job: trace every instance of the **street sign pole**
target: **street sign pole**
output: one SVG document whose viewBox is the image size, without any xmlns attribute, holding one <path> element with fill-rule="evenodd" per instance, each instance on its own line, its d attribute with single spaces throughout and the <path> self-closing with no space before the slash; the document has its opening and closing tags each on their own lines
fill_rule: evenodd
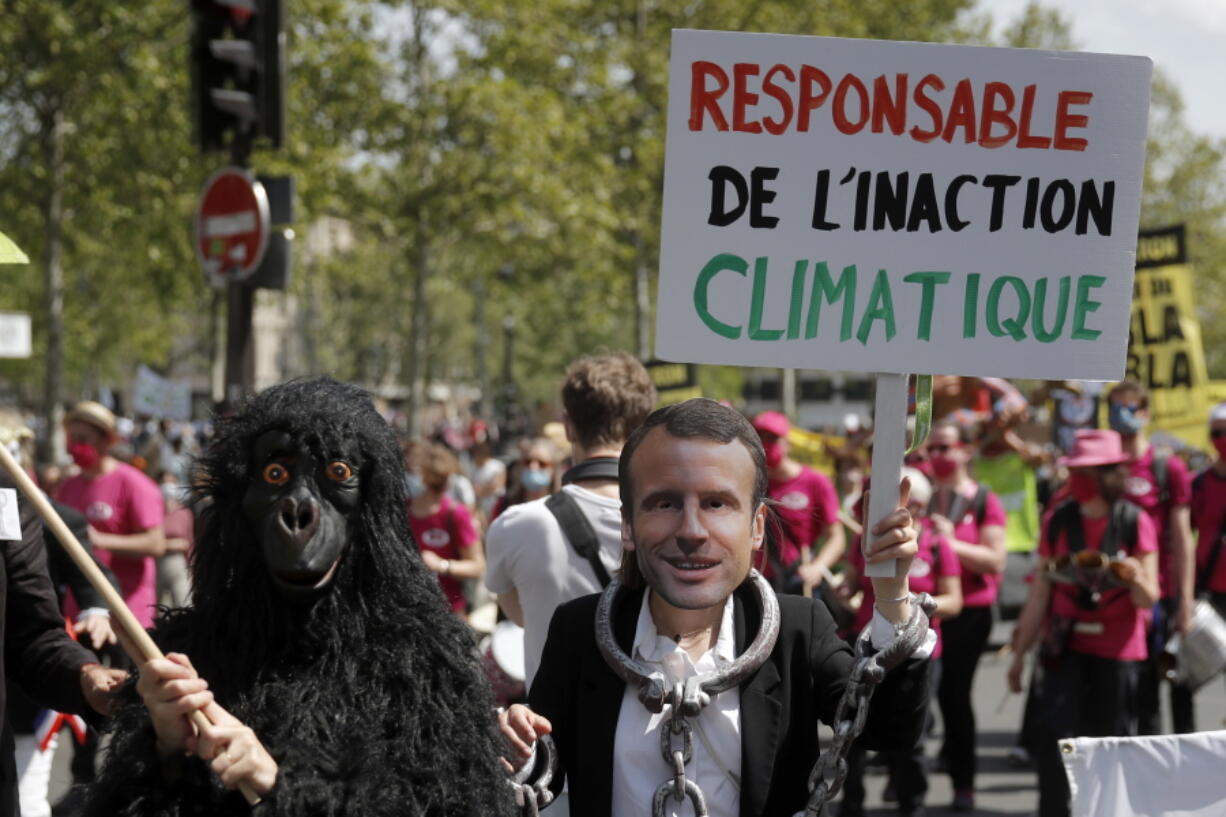
<svg viewBox="0 0 1226 817">
<path fill-rule="evenodd" d="M 235 165 L 218 171 L 207 182 L 202 193 L 196 216 L 196 251 L 203 268 L 211 283 L 225 287 L 227 291 L 227 332 L 223 402 L 228 407 L 233 407 L 254 388 L 254 348 L 252 334 L 253 288 L 248 282 L 263 262 L 269 242 L 271 229 L 268 197 L 263 187 L 242 164 L 245 159 L 242 140 L 235 139 Z"/>
<path fill-rule="evenodd" d="M 224 402 L 227 409 L 235 409 L 244 396 L 254 391 L 254 350 L 252 326 L 254 289 L 239 281 L 232 281 L 227 286 L 227 335 L 224 383 L 225 387 Z"/>
</svg>

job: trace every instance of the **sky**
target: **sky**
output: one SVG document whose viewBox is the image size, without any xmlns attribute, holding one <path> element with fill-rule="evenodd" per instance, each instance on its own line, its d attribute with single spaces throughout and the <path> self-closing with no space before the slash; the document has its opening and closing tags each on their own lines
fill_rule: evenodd
<svg viewBox="0 0 1226 817">
<path fill-rule="evenodd" d="M 1073 36 L 1081 51 L 1147 56 L 1174 81 L 1185 103 L 1185 119 L 1194 132 L 1226 140 L 1226 19 L 1226 0 L 1044 0 L 1043 5 L 1057 9 L 1072 22 Z M 1027 0 L 980 0 L 978 8 L 992 13 L 997 30 L 1018 17 L 1027 4 Z"/>
</svg>

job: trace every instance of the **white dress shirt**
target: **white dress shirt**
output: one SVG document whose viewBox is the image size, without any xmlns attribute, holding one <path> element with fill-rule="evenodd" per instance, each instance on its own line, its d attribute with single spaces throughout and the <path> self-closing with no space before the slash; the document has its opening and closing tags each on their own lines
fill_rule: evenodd
<svg viewBox="0 0 1226 817">
<path fill-rule="evenodd" d="M 641 817 L 649 812 L 657 788 L 672 777 L 671 763 L 666 764 L 660 750 L 659 729 L 672 710 L 667 706 L 662 714 L 651 714 L 637 698 L 637 688 L 626 685 L 615 735 L 611 817 Z M 740 692 L 736 687 L 714 696 L 698 717 L 688 718 L 693 728 L 693 757 L 686 767 L 686 779 L 693 779 L 704 792 L 710 817 L 735 817 L 739 812 L 739 777 L 741 765 Z M 673 638 L 659 634 L 649 609 L 650 591 L 644 593 L 632 649 L 632 657 L 663 673 L 671 684 L 701 673 L 711 673 L 736 660 L 732 596 L 726 600 L 716 644 L 695 662 Z M 665 802 L 668 817 L 687 817 L 694 813 L 688 798 L 680 803 L 671 797 Z M 672 745 L 681 748 L 681 738 L 677 735 Z"/>
<path fill-rule="evenodd" d="M 649 813 L 657 787 L 673 777 L 671 763 L 666 763 L 660 751 L 659 730 L 672 711 L 667 706 L 661 714 L 650 713 L 637 698 L 638 688 L 627 684 L 622 701 L 615 734 L 611 817 L 639 817 Z M 698 716 L 689 718 L 693 730 L 693 757 L 686 767 L 686 778 L 694 780 L 704 793 L 710 817 L 737 817 L 740 805 L 741 735 L 739 686 L 715 695 Z M 643 595 L 632 648 L 632 657 L 664 673 L 670 685 L 700 673 L 710 673 L 736 660 L 732 595 L 726 600 L 716 644 L 695 662 L 671 637 L 659 635 L 650 611 L 650 590 Z M 870 624 L 870 636 L 875 649 L 883 649 L 893 641 L 896 629 L 876 609 Z M 688 798 L 679 803 L 671 796 L 665 801 L 668 817 L 687 817 L 694 813 Z M 935 645 L 935 634 L 930 628 L 924 643 L 910 657 L 929 658 Z M 677 735 L 672 746 L 682 748 L 681 738 Z"/>
</svg>

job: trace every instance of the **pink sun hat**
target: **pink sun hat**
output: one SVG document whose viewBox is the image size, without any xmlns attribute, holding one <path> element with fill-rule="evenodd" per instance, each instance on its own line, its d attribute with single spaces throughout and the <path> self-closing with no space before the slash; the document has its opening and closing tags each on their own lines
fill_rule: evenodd
<svg viewBox="0 0 1226 817">
<path fill-rule="evenodd" d="M 790 422 L 784 414 L 776 411 L 765 411 L 760 413 L 753 419 L 752 424 L 756 430 L 774 435 L 781 438 L 786 437 L 790 430 Z"/>
<path fill-rule="evenodd" d="M 1071 452 L 1068 456 L 1060 458 L 1058 463 L 1069 468 L 1102 466 L 1123 463 L 1130 458 L 1123 450 L 1121 436 L 1113 430 L 1085 429 L 1076 432 Z"/>
</svg>

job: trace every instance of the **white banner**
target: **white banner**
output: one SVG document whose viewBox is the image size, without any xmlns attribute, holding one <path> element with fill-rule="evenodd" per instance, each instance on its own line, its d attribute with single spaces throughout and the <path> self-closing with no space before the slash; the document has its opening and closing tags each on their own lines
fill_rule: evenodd
<svg viewBox="0 0 1226 817">
<path fill-rule="evenodd" d="M 191 419 L 191 388 L 190 383 L 165 379 L 143 365 L 138 368 L 133 399 L 133 409 L 136 413 L 162 418 L 186 421 Z"/>
<path fill-rule="evenodd" d="M 1185 735 L 1124 738 L 1075 738 L 1060 741 L 1061 754 L 1072 792 L 1072 814 L 1076 817 L 1136 817 L 1140 815 L 1162 815 L 1166 817 L 1219 817 L 1226 812 L 1226 777 L 1221 773 L 1226 755 L 1226 730 Z"/>
<path fill-rule="evenodd" d="M 672 40 L 657 336 L 657 357 L 672 361 L 899 373 L 920 372 L 1037 378 L 1119 379 L 1124 374 L 1152 63 L 1143 57 L 777 35 L 678 30 Z"/>
</svg>

